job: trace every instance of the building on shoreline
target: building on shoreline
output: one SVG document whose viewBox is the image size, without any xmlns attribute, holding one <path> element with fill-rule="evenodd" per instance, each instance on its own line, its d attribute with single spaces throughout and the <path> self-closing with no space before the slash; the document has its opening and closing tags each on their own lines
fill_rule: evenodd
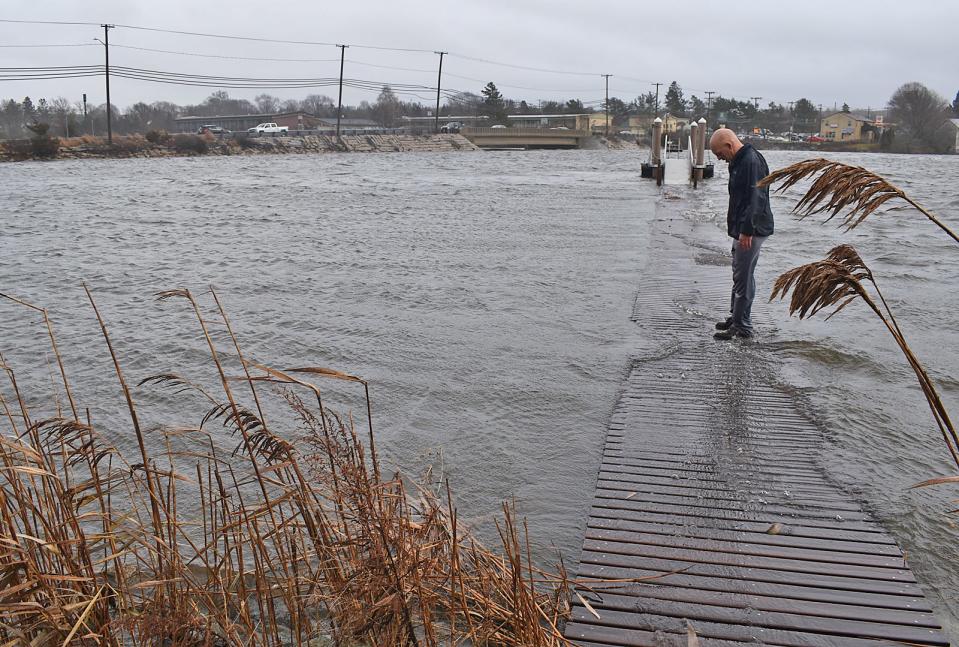
<svg viewBox="0 0 959 647">
<path fill-rule="evenodd" d="M 953 126 L 955 138 L 954 147 L 954 152 L 959 154 L 959 119 L 949 119 L 949 123 Z"/>
<path fill-rule="evenodd" d="M 829 142 L 845 142 L 849 143 L 858 142 L 868 143 L 878 140 L 881 130 L 881 119 L 878 123 L 861 115 L 845 112 L 836 112 L 821 118 L 819 136 Z"/>
</svg>

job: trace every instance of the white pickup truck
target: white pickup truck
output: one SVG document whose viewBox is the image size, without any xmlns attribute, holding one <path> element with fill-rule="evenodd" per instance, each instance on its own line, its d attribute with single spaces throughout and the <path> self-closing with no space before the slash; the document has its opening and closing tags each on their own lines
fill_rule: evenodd
<svg viewBox="0 0 959 647">
<path fill-rule="evenodd" d="M 251 133 L 268 133 L 272 134 L 281 133 L 288 133 L 288 127 L 284 126 L 279 126 L 275 123 L 270 123 L 261 123 L 247 131 Z"/>
</svg>

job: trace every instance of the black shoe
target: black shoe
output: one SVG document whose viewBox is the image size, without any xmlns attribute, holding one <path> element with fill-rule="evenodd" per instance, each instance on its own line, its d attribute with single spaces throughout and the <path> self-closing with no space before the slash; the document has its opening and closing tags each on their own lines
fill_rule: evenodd
<svg viewBox="0 0 959 647">
<path fill-rule="evenodd" d="M 725 320 L 715 324 L 715 327 L 717 330 L 724 331 L 728 330 L 732 325 L 732 318 L 730 317 Z"/>
<path fill-rule="evenodd" d="M 736 338 L 747 339 L 753 336 L 751 332 L 743 330 L 730 326 L 728 329 L 714 333 L 714 339 L 727 341 Z"/>
</svg>

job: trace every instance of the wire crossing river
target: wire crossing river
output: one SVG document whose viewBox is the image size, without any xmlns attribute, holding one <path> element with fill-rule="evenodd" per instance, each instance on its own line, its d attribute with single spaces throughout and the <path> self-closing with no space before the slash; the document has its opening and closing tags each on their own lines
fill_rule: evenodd
<svg viewBox="0 0 959 647">
<path fill-rule="evenodd" d="M 370 380 L 381 460 L 413 473 L 430 463 L 448 473 L 464 519 L 487 537 L 496 531 L 483 524 L 505 498 L 515 497 L 542 560 L 549 560 L 553 546 L 576 561 L 610 416 L 629 365 L 652 346 L 629 317 L 646 264 L 660 190 L 639 180 L 640 152 L 547 151 L 520 153 L 351 155 L 86 161 L 0 165 L 0 291 L 49 307 L 76 396 L 105 429 L 121 427 L 123 403 L 80 281 L 94 290 L 131 382 L 166 369 L 205 370 L 202 342 L 177 313 L 155 304 L 152 294 L 169 288 L 215 285 L 249 354 L 277 366 L 310 364 L 349 371 Z M 761 344 L 777 358 L 776 377 L 826 435 L 822 465 L 895 534 L 947 631 L 956 636 L 959 615 L 956 529 L 947 514 L 954 489 L 907 489 L 922 479 L 950 474 L 948 455 L 910 371 L 879 322 L 855 304 L 829 322 L 789 320 L 784 305 L 757 299 L 753 316 Z M 786 268 L 821 258 L 838 242 L 851 242 L 870 265 L 917 354 L 940 386 L 947 407 L 959 412 L 959 331 L 955 326 L 959 249 L 915 213 L 903 211 L 877 215 L 851 234 L 814 219 L 798 222 L 787 214 L 796 197 L 774 197 L 777 231 L 764 248 L 758 272 L 760 294 L 768 294 L 775 276 Z M 834 158 L 881 173 L 951 224 L 957 223 L 959 157 L 836 154 Z M 687 198 L 682 220 L 667 228 L 720 275 L 728 276 L 723 164 L 698 192 L 669 187 Z M 26 311 L 1 305 L 0 349 L 26 391 L 42 397 L 52 390 L 43 331 Z M 765 156 L 773 169 L 817 154 L 769 151 Z M 345 389 L 332 406 L 366 415 Z M 155 393 L 142 393 L 143 407 L 163 405 Z M 701 312 L 704 336 L 719 312 Z"/>
</svg>

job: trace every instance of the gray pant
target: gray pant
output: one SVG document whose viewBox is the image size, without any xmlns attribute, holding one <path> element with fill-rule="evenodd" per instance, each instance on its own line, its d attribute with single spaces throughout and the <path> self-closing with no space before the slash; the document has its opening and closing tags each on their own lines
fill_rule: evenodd
<svg viewBox="0 0 959 647">
<path fill-rule="evenodd" d="M 751 309 L 756 290 L 754 274 L 762 244 L 766 240 L 766 236 L 753 236 L 750 250 L 742 250 L 738 240 L 734 241 L 732 249 L 732 262 L 733 284 L 731 295 L 730 311 L 732 326 L 747 333 L 752 333 L 751 314 Z"/>
</svg>

